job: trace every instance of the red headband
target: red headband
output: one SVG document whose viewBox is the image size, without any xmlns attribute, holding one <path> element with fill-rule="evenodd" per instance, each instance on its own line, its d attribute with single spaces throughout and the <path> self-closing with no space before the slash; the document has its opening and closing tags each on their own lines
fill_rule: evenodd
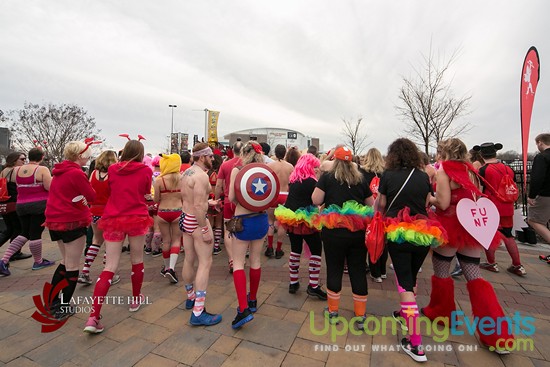
<svg viewBox="0 0 550 367">
<path fill-rule="evenodd" d="M 86 145 L 86 146 L 80 153 L 79 151 L 79 155 L 84 153 L 90 146 L 94 144 L 99 144 L 103 142 L 99 141 L 95 141 L 95 137 L 85 138 L 84 142 Z"/>
<path fill-rule="evenodd" d="M 259 154 L 263 153 L 263 152 L 262 148 L 260 144 L 252 143 L 253 148 L 255 152 Z"/>
<path fill-rule="evenodd" d="M 131 140 L 131 137 L 130 139 L 129 134 L 119 134 L 119 136 L 127 138 L 129 140 Z M 138 135 L 138 141 L 142 140 L 146 140 L 146 138 L 139 134 Z"/>
</svg>

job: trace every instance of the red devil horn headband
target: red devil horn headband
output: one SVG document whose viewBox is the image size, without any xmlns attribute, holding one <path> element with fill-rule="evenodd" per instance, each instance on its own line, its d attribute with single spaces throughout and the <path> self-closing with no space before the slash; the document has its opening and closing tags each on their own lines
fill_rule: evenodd
<svg viewBox="0 0 550 367">
<path fill-rule="evenodd" d="M 119 134 L 119 136 L 127 138 L 128 140 L 132 140 L 131 139 L 129 135 L 130 134 Z M 145 140 L 147 140 L 142 135 L 138 134 L 138 141 Z"/>
<path fill-rule="evenodd" d="M 95 138 L 93 137 L 89 137 L 84 140 L 84 142 L 86 145 L 86 147 L 78 154 L 82 154 L 86 151 L 87 151 L 90 146 L 94 144 L 99 144 L 102 142 L 100 141 L 95 141 Z"/>
</svg>

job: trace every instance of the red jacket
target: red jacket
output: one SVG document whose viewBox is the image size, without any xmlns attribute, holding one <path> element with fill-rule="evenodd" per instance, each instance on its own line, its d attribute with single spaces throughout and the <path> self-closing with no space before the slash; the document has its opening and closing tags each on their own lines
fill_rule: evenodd
<svg viewBox="0 0 550 367">
<path fill-rule="evenodd" d="M 81 167 L 77 163 L 66 160 L 55 165 L 52 174 L 53 178 L 51 184 L 45 212 L 46 222 L 61 223 L 66 223 L 84 221 L 91 216 L 89 207 L 81 202 L 73 202 L 73 198 L 83 195 L 88 202 L 94 201 L 96 194 Z"/>
<path fill-rule="evenodd" d="M 148 211 L 144 195 L 151 194 L 152 171 L 149 167 L 142 163 L 133 161 L 129 162 L 123 161 L 112 165 L 108 169 L 109 179 L 110 195 L 103 213 L 102 219 L 113 218 L 123 216 L 141 215 L 148 216 Z"/>
</svg>

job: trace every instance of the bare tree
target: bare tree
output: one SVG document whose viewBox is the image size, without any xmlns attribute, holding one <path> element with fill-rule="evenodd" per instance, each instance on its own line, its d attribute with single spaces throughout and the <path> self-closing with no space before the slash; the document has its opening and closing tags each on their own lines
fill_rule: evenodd
<svg viewBox="0 0 550 367">
<path fill-rule="evenodd" d="M 363 118 L 359 116 L 356 121 L 348 120 L 342 118 L 344 125 L 342 130 L 342 134 L 344 138 L 344 143 L 352 149 L 353 155 L 361 154 L 364 149 L 369 145 L 367 142 L 367 134 L 363 130 L 362 126 Z"/>
<path fill-rule="evenodd" d="M 8 114 L 10 122 L 10 129 L 13 135 L 14 146 L 19 149 L 26 151 L 33 147 L 38 145 L 42 146 L 46 153 L 46 157 L 49 161 L 49 165 L 63 160 L 63 151 L 64 147 L 68 142 L 73 141 L 82 140 L 89 137 L 99 138 L 100 130 L 96 126 L 94 118 L 88 115 L 86 110 L 79 106 L 66 104 L 58 105 L 51 104 L 41 106 L 37 104 L 25 103 L 23 109 L 10 111 Z"/>
<path fill-rule="evenodd" d="M 403 85 L 400 90 L 399 99 L 402 105 L 396 106 L 398 113 L 407 123 L 407 132 L 410 136 L 424 147 L 426 154 L 429 154 L 429 147 L 435 147 L 438 141 L 457 136 L 467 131 L 471 128 L 468 123 L 458 124 L 457 119 L 468 114 L 468 109 L 471 96 L 467 95 L 457 98 L 452 91 L 450 82 L 445 82 L 445 77 L 451 66 L 457 58 L 456 50 L 447 61 L 444 60 L 440 62 L 439 57 L 435 58 L 430 45 L 430 51 L 428 55 L 423 55 L 424 64 L 420 70 L 414 69 L 416 76 L 412 78 L 403 77 Z"/>
</svg>

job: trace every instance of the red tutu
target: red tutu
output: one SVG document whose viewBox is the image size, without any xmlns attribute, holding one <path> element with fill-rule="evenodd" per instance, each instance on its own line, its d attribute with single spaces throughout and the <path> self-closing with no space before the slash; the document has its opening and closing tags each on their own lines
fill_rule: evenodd
<svg viewBox="0 0 550 367">
<path fill-rule="evenodd" d="M 106 232 L 113 232 L 136 233 L 143 232 L 144 235 L 148 230 L 154 223 L 153 219 L 149 216 L 135 216 L 122 216 L 111 218 L 102 218 L 98 223 L 98 228 Z"/>
</svg>

